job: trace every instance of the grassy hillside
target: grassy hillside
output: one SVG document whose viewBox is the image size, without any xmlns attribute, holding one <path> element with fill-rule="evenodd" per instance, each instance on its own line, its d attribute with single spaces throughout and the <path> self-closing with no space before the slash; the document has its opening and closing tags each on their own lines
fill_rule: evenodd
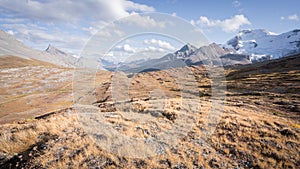
<svg viewBox="0 0 300 169">
<path fill-rule="evenodd" d="M 0 69 L 9 68 L 16 68 L 28 66 L 38 66 L 53 67 L 57 67 L 59 66 L 50 63 L 37 60 L 33 59 L 27 59 L 15 56 L 8 56 L 10 55 L 6 56 L 0 56 Z"/>
<path fill-rule="evenodd" d="M 14 123 L 1 124 L 0 131 L 0 168 L 96 168 L 243 168 L 291 168 L 296 169 L 300 167 L 300 113 L 299 108 L 300 92 L 300 83 L 299 56 L 292 56 L 287 58 L 266 62 L 243 66 L 232 67 L 225 70 L 227 89 L 224 107 L 213 107 L 213 102 L 219 99 L 212 96 L 210 75 L 204 67 L 196 66 L 157 71 L 137 74 L 130 76 L 129 83 L 118 83 L 127 77 L 121 73 L 117 74 L 101 71 L 91 75 L 95 81 L 96 87 L 90 91 L 84 90 L 90 82 L 85 80 L 86 76 L 82 78 L 82 86 L 76 86 L 82 93 L 80 98 L 85 105 L 80 105 L 47 113 L 42 111 L 33 115 L 29 118 L 21 120 L 19 112 L 10 112 L 10 118 L 17 117 Z M 24 102 L 10 102 L 11 104 L 3 104 L 7 110 L 17 105 L 20 109 L 32 106 L 65 105 L 57 102 L 57 96 L 53 95 L 60 93 L 60 89 L 65 89 L 60 96 L 61 101 L 69 100 L 63 98 L 71 95 L 70 83 L 71 79 L 66 79 L 62 85 L 54 81 L 71 75 L 63 73 L 66 70 L 43 69 L 44 74 L 39 78 L 44 79 L 54 72 L 58 74 L 42 83 L 47 84 L 51 82 L 51 88 L 44 86 L 32 97 L 22 97 Z M 34 77 L 42 70 L 30 68 L 11 73 L 5 74 L 7 79 L 32 72 Z M 222 113 L 214 131 L 210 135 L 208 132 L 212 124 L 208 122 L 217 118 L 213 110 L 222 109 Z M 9 87 L 4 90 L 12 93 L 26 90 L 21 86 L 16 92 L 14 87 Z M 144 158 L 142 150 L 147 149 L 153 153 Z M 115 99 L 125 91 L 128 95 L 119 101 Z M 49 89 L 49 95 L 42 96 L 38 92 Z M 183 102 L 183 96 L 189 98 L 188 102 Z M 179 80 L 174 79 L 174 75 L 181 75 Z M 159 143 L 158 147 L 152 147 L 154 142 Z M 18 79 L 20 84 L 24 83 L 22 79 Z M 181 90 L 179 83 L 185 87 Z M 185 70 L 190 74 L 184 74 Z M 122 142 L 117 138 L 123 138 Z"/>
</svg>

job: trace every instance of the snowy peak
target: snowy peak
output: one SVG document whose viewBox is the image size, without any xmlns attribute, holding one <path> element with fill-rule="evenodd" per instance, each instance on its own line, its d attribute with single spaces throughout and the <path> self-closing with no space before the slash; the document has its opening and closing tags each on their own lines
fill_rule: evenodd
<svg viewBox="0 0 300 169">
<path fill-rule="evenodd" d="M 243 30 L 239 31 L 239 33 L 233 38 L 227 42 L 227 45 L 229 45 L 238 50 L 242 47 L 243 47 L 244 43 L 249 43 L 249 45 L 254 46 L 256 47 L 257 45 L 256 40 L 258 39 L 262 39 L 274 36 L 278 35 L 277 34 L 269 31 L 265 29 L 255 29 L 253 30 L 249 29 L 247 30 Z"/>
<path fill-rule="evenodd" d="M 182 52 L 191 51 L 195 51 L 197 48 L 194 46 L 188 43 L 185 45 L 179 50 L 176 52 Z"/>
<path fill-rule="evenodd" d="M 276 34 L 272 32 L 268 31 L 264 29 L 257 29 L 253 30 L 243 30 L 238 33 L 235 37 L 228 41 L 226 45 L 231 47 L 235 49 L 237 54 L 245 54 L 249 55 L 251 60 L 254 61 L 266 60 L 280 58 L 288 55 L 295 54 L 300 52 L 300 30 L 295 30 L 288 32 L 280 34 Z"/>
<path fill-rule="evenodd" d="M 68 55 L 68 54 L 64 52 L 49 44 L 46 50 L 45 51 L 53 55 Z"/>
<path fill-rule="evenodd" d="M 238 36 L 249 36 L 254 37 L 252 36 L 261 37 L 271 35 L 277 35 L 276 33 L 268 31 L 269 30 L 263 29 L 250 29 L 246 30 L 243 30 L 239 31 Z"/>
<path fill-rule="evenodd" d="M 197 49 L 196 47 L 188 43 L 188 44 L 185 45 L 180 49 L 174 53 L 177 57 L 178 58 L 183 58 L 187 57 L 196 51 Z"/>
</svg>

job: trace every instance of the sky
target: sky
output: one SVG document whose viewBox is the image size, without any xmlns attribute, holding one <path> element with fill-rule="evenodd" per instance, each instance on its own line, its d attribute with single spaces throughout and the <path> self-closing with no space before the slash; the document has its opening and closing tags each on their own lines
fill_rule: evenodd
<svg viewBox="0 0 300 169">
<path fill-rule="evenodd" d="M 138 26 L 146 26 L 151 30 L 152 26 L 163 27 L 164 23 L 161 24 L 150 16 L 142 16 L 141 13 L 155 12 L 167 14 L 173 17 L 178 17 L 186 21 L 186 23 L 198 27 L 209 41 L 222 44 L 235 36 L 241 29 L 265 29 L 277 33 L 281 33 L 300 28 L 300 0 L 84 0 L 8 0 L 0 0 L 0 28 L 24 43 L 28 46 L 36 49 L 43 50 L 50 44 L 64 51 L 71 53 L 75 55 L 79 55 L 93 35 L 98 34 L 105 36 L 112 34 L 122 35 L 122 29 L 111 28 L 107 33 L 102 29 L 116 20 L 128 17 L 127 23 Z M 132 53 L 137 50 L 144 51 L 168 52 L 173 51 L 182 45 L 165 37 L 151 36 L 148 35 L 143 38 L 134 38 L 140 40 L 144 46 L 134 46 L 128 43 L 129 40 L 115 44 L 114 50 Z M 185 34 L 185 31 L 179 33 Z"/>
</svg>

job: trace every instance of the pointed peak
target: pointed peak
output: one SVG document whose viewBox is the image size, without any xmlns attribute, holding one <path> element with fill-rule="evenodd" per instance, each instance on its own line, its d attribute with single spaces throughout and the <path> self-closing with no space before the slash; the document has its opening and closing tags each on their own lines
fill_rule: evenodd
<svg viewBox="0 0 300 169">
<path fill-rule="evenodd" d="M 68 55 L 66 53 L 62 51 L 50 44 L 49 44 L 46 50 L 45 51 L 51 54 L 58 55 L 56 54 L 61 55 Z"/>
<path fill-rule="evenodd" d="M 196 48 L 196 47 L 189 43 L 188 43 L 184 46 L 188 46 L 190 48 Z"/>
<path fill-rule="evenodd" d="M 207 46 L 221 46 L 217 44 L 218 43 L 212 42 L 214 43 L 211 43 Z"/>
<path fill-rule="evenodd" d="M 192 51 L 195 51 L 197 48 L 189 43 L 188 43 L 182 47 L 178 52 Z"/>
<path fill-rule="evenodd" d="M 181 58 L 182 57 L 187 57 L 193 53 L 197 50 L 197 48 L 189 43 L 188 43 L 182 47 L 177 51 L 174 53 L 176 56 Z"/>
<path fill-rule="evenodd" d="M 49 44 L 45 51 L 55 50 L 59 50 L 53 46 L 54 45 Z"/>
</svg>

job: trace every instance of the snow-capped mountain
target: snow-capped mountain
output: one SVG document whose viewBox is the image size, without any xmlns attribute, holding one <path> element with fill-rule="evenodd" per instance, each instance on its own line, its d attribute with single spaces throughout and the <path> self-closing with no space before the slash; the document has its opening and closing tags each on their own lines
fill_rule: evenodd
<svg viewBox="0 0 300 169">
<path fill-rule="evenodd" d="M 259 61 L 275 59 L 294 54 L 300 53 L 300 29 L 295 29 L 295 30 L 280 34 L 273 33 L 263 29 L 256 29 L 252 30 L 242 30 L 233 38 L 228 41 L 225 45 L 220 45 L 213 43 L 209 45 L 198 48 L 188 43 L 175 52 L 166 55 L 159 58 L 146 60 L 139 60 L 135 62 L 116 64 L 103 60 L 99 60 L 108 70 L 112 70 L 117 66 L 122 70 L 132 70 L 132 69 L 140 71 L 145 68 L 152 69 L 150 68 L 164 69 L 174 67 L 179 67 L 188 65 L 209 64 L 220 63 L 216 60 L 221 59 L 224 66 L 238 64 L 248 64 Z M 22 57 L 28 59 L 35 59 L 51 63 L 62 66 L 73 67 L 76 60 L 76 58 L 58 49 L 51 45 L 44 51 L 39 51 L 26 46 L 11 35 L 1 30 L 0 31 L 0 55 L 12 55 Z"/>
<path fill-rule="evenodd" d="M 197 49 L 196 47 L 188 43 L 185 45 L 180 49 L 173 54 L 175 54 L 177 58 L 183 58 L 187 57 L 196 51 Z"/>
<path fill-rule="evenodd" d="M 249 55 L 252 62 L 280 58 L 289 55 L 300 53 L 300 30 L 295 30 L 280 34 L 276 34 L 263 29 L 256 29 L 254 30 L 243 30 L 238 33 L 238 35 L 233 38 L 226 43 L 225 47 L 231 47 L 235 49 L 237 54 L 244 54 Z"/>
<path fill-rule="evenodd" d="M 53 47 L 49 46 L 49 50 L 47 51 L 39 51 L 26 46 L 11 35 L 1 30 L 0 31 L 0 56 L 11 55 L 16 56 L 27 59 L 34 59 L 47 62 L 52 63 L 56 65 L 68 67 L 73 67 L 76 60 L 76 58 L 61 51 L 57 49 L 53 49 Z"/>
<path fill-rule="evenodd" d="M 224 66 L 250 64 L 256 62 L 275 59 L 294 54 L 300 53 L 300 30 L 295 30 L 280 34 L 276 34 L 263 29 L 257 29 L 253 30 L 243 30 L 238 33 L 238 35 L 231 39 L 224 45 L 220 45 L 213 43 L 209 45 L 198 48 L 188 43 L 173 53 L 170 53 L 158 59 L 150 59 L 150 60 L 132 63 L 125 63 L 120 65 L 119 70 L 130 72 L 137 72 L 147 70 L 155 70 L 194 65 L 210 64 L 215 65 Z"/>
</svg>

